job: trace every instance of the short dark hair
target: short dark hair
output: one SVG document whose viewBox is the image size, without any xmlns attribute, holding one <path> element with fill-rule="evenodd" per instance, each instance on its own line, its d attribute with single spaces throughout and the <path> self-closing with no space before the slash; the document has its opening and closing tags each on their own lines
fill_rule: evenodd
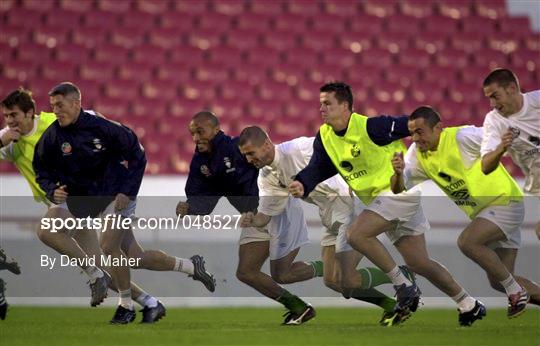
<svg viewBox="0 0 540 346">
<path fill-rule="evenodd" d="M 411 115 L 409 116 L 409 120 L 414 120 L 420 118 L 421 118 L 425 119 L 426 123 L 432 128 L 441 121 L 440 115 L 439 114 L 436 110 L 429 106 L 421 106 L 413 111 Z"/>
<path fill-rule="evenodd" d="M 264 130 L 257 126 L 250 126 L 243 129 L 240 135 L 239 140 L 239 146 L 243 146 L 249 142 L 258 146 L 262 145 L 266 140 L 269 140 L 269 136 Z"/>
<path fill-rule="evenodd" d="M 2 106 L 6 108 L 11 109 L 16 106 L 22 111 L 26 113 L 32 109 L 35 114 L 36 108 L 36 104 L 32 96 L 32 92 L 22 87 L 17 88 L 19 89 L 13 91 L 1 102 Z"/>
<path fill-rule="evenodd" d="M 66 96 L 74 94 L 76 95 L 79 100 L 81 97 L 81 93 L 79 88 L 74 84 L 70 82 L 62 82 L 54 87 L 48 94 L 49 96 L 53 96 L 60 95 L 65 97 Z"/>
<path fill-rule="evenodd" d="M 339 81 L 330 82 L 325 84 L 320 88 L 320 92 L 334 92 L 335 96 L 339 103 L 348 102 L 349 107 L 349 111 L 353 112 L 353 95 L 351 87 L 347 84 L 343 82 Z"/>
<path fill-rule="evenodd" d="M 498 68 L 492 71 L 491 71 L 489 75 L 485 78 L 483 83 L 483 87 L 487 87 L 489 85 L 495 83 L 503 87 L 507 87 L 511 83 L 515 83 L 519 89 L 519 84 L 517 76 L 510 70 L 502 68 Z"/>
<path fill-rule="evenodd" d="M 192 120 L 198 120 L 196 121 L 203 120 L 210 121 L 210 122 L 213 126 L 217 126 L 221 123 L 219 123 L 219 119 L 217 117 L 214 113 L 210 111 L 205 110 L 197 113 L 192 117 Z"/>
</svg>

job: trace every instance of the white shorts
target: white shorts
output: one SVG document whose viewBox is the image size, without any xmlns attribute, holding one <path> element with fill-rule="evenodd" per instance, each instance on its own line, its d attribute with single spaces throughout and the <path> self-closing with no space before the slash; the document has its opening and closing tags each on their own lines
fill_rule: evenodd
<svg viewBox="0 0 540 346">
<path fill-rule="evenodd" d="M 307 225 L 301 205 L 299 200 L 289 196 L 285 210 L 279 215 L 272 216 L 266 230 L 252 227 L 242 229 L 241 236 L 239 242 L 240 245 L 258 241 L 269 241 L 269 256 L 270 260 L 277 260 L 286 256 L 294 250 L 308 243 L 309 243 Z"/>
<path fill-rule="evenodd" d="M 500 230 L 504 233 L 507 239 L 494 242 L 488 245 L 491 248 L 510 248 L 517 249 L 521 247 L 521 228 L 524 218 L 525 210 L 523 201 L 518 202 L 512 202 L 506 206 L 490 206 L 483 209 L 476 217 L 484 218 L 498 226 Z"/>
<path fill-rule="evenodd" d="M 375 212 L 386 220 L 391 221 L 396 221 L 395 227 L 385 233 L 392 243 L 394 243 L 404 236 L 412 236 L 424 234 L 430 227 L 429 223 L 423 212 L 421 204 L 421 197 L 420 190 L 413 189 L 396 195 L 389 191 L 382 192 L 366 209 Z"/>
<path fill-rule="evenodd" d="M 353 197 L 345 196 L 339 196 L 335 197 L 326 197 L 319 201 L 314 199 L 314 203 L 319 206 L 319 213 L 322 223 L 325 228 L 321 241 L 321 247 L 331 246 L 335 246 L 335 251 L 336 253 L 354 250 L 347 241 L 346 231 L 358 213 L 355 214 Z"/>
</svg>

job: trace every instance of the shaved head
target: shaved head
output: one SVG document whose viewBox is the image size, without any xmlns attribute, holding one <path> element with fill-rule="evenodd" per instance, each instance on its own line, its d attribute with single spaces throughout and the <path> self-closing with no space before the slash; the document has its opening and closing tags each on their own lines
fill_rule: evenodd
<svg viewBox="0 0 540 346">
<path fill-rule="evenodd" d="M 213 112 L 209 111 L 202 111 L 197 113 L 193 116 L 192 120 L 199 122 L 206 121 L 210 122 L 211 125 L 215 127 L 215 126 L 219 126 L 219 121 L 217 117 Z"/>
</svg>

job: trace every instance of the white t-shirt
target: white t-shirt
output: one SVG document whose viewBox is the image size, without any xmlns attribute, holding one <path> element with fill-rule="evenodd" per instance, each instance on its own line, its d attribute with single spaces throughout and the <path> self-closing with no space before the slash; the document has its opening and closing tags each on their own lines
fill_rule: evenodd
<svg viewBox="0 0 540 346">
<path fill-rule="evenodd" d="M 282 213 L 286 205 L 289 194 L 288 187 L 293 181 L 297 173 L 307 166 L 313 153 L 313 146 L 314 138 L 301 137 L 279 144 L 275 146 L 275 157 L 273 162 L 268 166 L 263 167 L 259 173 L 258 181 L 259 195 L 262 197 L 260 201 L 258 210 L 262 213 L 271 216 L 277 215 Z M 310 193 L 309 197 L 318 196 L 327 196 L 331 198 L 339 196 L 349 196 L 349 190 L 348 186 L 338 174 L 318 184 L 314 190 Z M 319 204 L 309 198 L 305 201 L 315 204 Z"/>
<path fill-rule="evenodd" d="M 457 138 L 458 146 L 465 168 L 470 168 L 480 157 L 480 151 L 483 135 L 482 128 L 471 126 L 460 129 L 457 133 Z M 416 145 L 414 142 L 409 148 L 404 158 L 405 164 L 404 177 L 406 189 L 409 189 L 422 182 L 430 179 L 417 159 L 417 150 Z"/>
<path fill-rule="evenodd" d="M 523 94 L 523 106 L 520 111 L 507 117 L 502 116 L 495 108 L 487 114 L 484 121 L 484 135 L 481 148 L 481 156 L 493 151 L 500 144 L 502 135 L 511 127 L 516 128 L 520 134 L 514 140 L 508 151 L 515 164 L 519 166 L 526 177 L 523 191 L 540 197 L 540 90 L 537 90 Z"/>
</svg>

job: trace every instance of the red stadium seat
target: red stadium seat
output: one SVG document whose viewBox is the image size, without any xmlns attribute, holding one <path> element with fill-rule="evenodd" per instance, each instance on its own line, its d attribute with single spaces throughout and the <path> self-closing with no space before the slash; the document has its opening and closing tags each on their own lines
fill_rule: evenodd
<svg viewBox="0 0 540 346">
<path fill-rule="evenodd" d="M 125 14 L 131 10 L 133 5 L 135 1 L 129 0 L 120 1 L 112 0 L 98 0 L 97 5 L 98 9 L 102 10 L 103 11 L 110 12 L 118 14 Z"/>
<path fill-rule="evenodd" d="M 153 99 L 157 100 L 166 101 L 176 98 L 179 94 L 176 86 L 167 81 L 153 80 L 148 81 L 144 81 L 142 85 L 142 96 L 148 99 Z"/>
<path fill-rule="evenodd" d="M 170 12 L 166 12 L 158 16 L 158 20 L 161 28 L 173 29 L 177 30 L 179 35 L 182 33 L 188 33 L 194 29 L 195 17 L 190 15 L 185 15 L 179 12 L 174 11 Z"/>
<path fill-rule="evenodd" d="M 212 4 L 213 9 L 218 13 L 223 14 L 230 16 L 237 16 L 243 14 L 245 10 L 245 5 L 243 1 L 231 0 L 220 0 L 218 1 L 214 1 Z"/>
<path fill-rule="evenodd" d="M 243 66 L 237 68 L 233 70 L 233 76 L 236 80 L 247 81 L 253 85 L 260 83 L 268 79 L 269 77 L 269 66 L 263 65 L 256 63 L 251 64 L 247 64 Z M 220 82 L 226 82 L 227 79 L 224 79 Z"/>
<path fill-rule="evenodd" d="M 431 16 L 423 19 L 424 23 L 424 30 L 423 34 L 430 32 L 435 32 L 449 36 L 450 36 L 458 32 L 458 25 L 459 21 L 455 19 L 450 17 L 440 16 L 434 15 L 436 16 Z"/>
<path fill-rule="evenodd" d="M 187 16 L 191 16 L 203 14 L 209 11 L 208 1 L 204 0 L 199 1 L 173 1 L 173 5 L 174 11 L 180 13 L 183 17 Z"/>
<path fill-rule="evenodd" d="M 320 121 L 320 116 L 319 109 L 320 105 L 318 101 L 308 101 L 292 99 L 285 104 L 284 117 L 296 119 L 307 119 L 315 121 Z"/>
<path fill-rule="evenodd" d="M 143 43 L 145 38 L 144 39 L 145 28 L 138 28 L 120 27 L 110 32 L 110 42 L 114 45 L 120 46 L 129 49 L 131 49 Z"/>
<path fill-rule="evenodd" d="M 290 64 L 284 63 L 279 65 L 272 67 L 271 72 L 271 78 L 278 82 L 286 83 L 291 86 L 295 86 L 296 85 L 304 82 L 308 78 L 306 73 L 305 66 L 301 64 Z"/>
<path fill-rule="evenodd" d="M 434 14 L 434 3 L 430 1 L 420 0 L 402 0 L 399 4 L 401 11 L 405 15 L 423 19 L 428 18 Z"/>
<path fill-rule="evenodd" d="M 7 64 L 11 61 L 16 59 L 16 53 L 17 49 L 8 45 L 8 44 L 4 42 L 0 42 L 0 64 L 2 65 Z M 48 50 L 44 52 L 47 56 L 47 61 L 49 53 Z M 35 55 L 28 54 L 26 57 L 35 56 Z M 21 51 L 26 52 L 26 50 L 21 49 Z M 35 45 L 39 48 L 41 46 L 37 45 Z M 32 60 L 31 57 L 30 60 Z"/>
<path fill-rule="evenodd" d="M 350 68 L 356 65 L 359 55 L 353 52 L 349 49 L 339 48 L 334 48 L 332 49 L 326 50 L 322 52 L 322 58 L 321 62 L 325 64 L 332 64 L 332 63 L 341 65 L 345 68 Z"/>
<path fill-rule="evenodd" d="M 183 45 L 173 49 L 170 53 L 170 62 L 175 63 L 183 64 L 191 66 L 196 66 L 203 63 L 204 59 L 205 51 L 196 47 L 189 46 Z"/>
<path fill-rule="evenodd" d="M 94 3 L 90 1 L 68 0 L 60 0 L 60 7 L 63 9 L 84 13 L 90 11 L 94 4 Z"/>
<path fill-rule="evenodd" d="M 540 52 L 540 33 L 529 33 L 523 37 L 523 42 L 525 46 L 527 49 L 535 51 Z"/>
<path fill-rule="evenodd" d="M 456 0 L 446 0 L 437 3 L 438 5 L 438 10 L 441 15 L 456 19 L 467 17 L 471 15 L 472 11 L 472 6 L 470 1 Z"/>
<path fill-rule="evenodd" d="M 209 62 L 215 64 L 222 64 L 224 68 L 234 67 L 243 65 L 244 61 L 243 53 L 236 48 L 225 46 L 217 46 L 208 50 L 209 58 Z"/>
<path fill-rule="evenodd" d="M 270 31 L 262 35 L 263 39 L 264 45 L 269 48 L 280 51 L 286 51 L 294 48 L 298 46 L 299 42 L 298 35 L 287 31 L 277 30 L 273 30 L 275 31 Z"/>
<path fill-rule="evenodd" d="M 88 61 L 90 57 L 89 51 L 86 47 L 76 44 L 65 44 L 60 46 L 55 49 L 55 54 L 56 60 L 61 61 L 73 62 L 78 63 L 82 63 Z"/>
<path fill-rule="evenodd" d="M 497 22 L 499 26 L 501 32 L 513 33 L 521 35 L 525 35 L 531 33 L 532 31 L 531 29 L 529 17 L 525 16 L 515 16 L 509 17 L 504 19 Z"/>
<path fill-rule="evenodd" d="M 481 55 L 481 51 L 486 48 L 485 38 L 484 34 L 471 32 L 467 33 L 460 32 L 456 33 L 450 37 L 450 47 L 456 49 L 469 53 L 475 53 L 479 52 Z"/>
<path fill-rule="evenodd" d="M 71 81 L 75 80 L 78 76 L 76 70 L 78 65 L 72 61 L 67 61 L 63 62 L 55 60 L 56 61 L 51 61 L 46 64 L 41 65 L 41 74 L 43 78 L 60 81 L 64 80 Z"/>
<path fill-rule="evenodd" d="M 378 1 L 376 0 L 366 0 L 361 3 L 364 5 L 364 9 L 367 14 L 383 18 L 386 17 L 390 17 L 396 14 L 398 9 L 398 5 L 399 1 L 397 0 Z"/>
<path fill-rule="evenodd" d="M 234 47 L 243 50 L 247 51 L 253 49 L 257 47 L 261 44 L 260 41 L 261 40 L 259 32 L 251 30 L 243 29 L 236 29 L 228 31 L 225 37 L 226 44 L 231 47 Z"/>
<path fill-rule="evenodd" d="M 386 68 L 380 68 L 376 66 L 368 67 L 361 65 L 359 65 L 363 67 L 356 69 L 352 69 L 347 71 L 347 76 L 346 80 L 352 85 L 367 87 L 376 86 L 379 82 L 383 80 L 383 70 L 386 70 Z"/>
<path fill-rule="evenodd" d="M 13 61 L 8 64 L 3 66 L 2 75 L 10 79 L 17 80 L 21 82 L 30 81 L 37 76 L 37 69 L 38 65 L 36 61 Z"/>
<path fill-rule="evenodd" d="M 490 48 L 495 50 L 500 51 L 506 54 L 514 52 L 519 46 L 520 42 L 518 34 L 512 33 L 499 33 L 496 35 L 494 35 L 487 38 L 487 43 Z"/>
<path fill-rule="evenodd" d="M 287 2 L 287 6 L 288 12 L 305 16 L 309 16 L 314 17 L 319 15 L 322 11 L 321 2 L 316 0 L 312 1 L 298 0 L 291 0 Z"/>
<path fill-rule="evenodd" d="M 405 67 L 412 68 L 425 68 L 433 64 L 431 61 L 432 57 L 429 53 L 423 50 L 415 48 L 409 48 L 401 51 L 398 57 L 399 63 Z"/>
<path fill-rule="evenodd" d="M 482 89 L 480 86 L 482 81 L 476 81 L 475 83 L 469 84 L 464 83 L 460 83 L 449 89 L 450 100 L 456 103 L 461 103 L 470 105 L 474 105 L 479 103 L 483 101 L 485 97 Z"/>
<path fill-rule="evenodd" d="M 277 142 L 281 142 L 289 140 L 296 138 L 300 136 L 304 136 L 315 135 L 312 133 L 310 133 L 309 129 L 306 123 L 297 121 L 296 119 L 289 119 L 284 117 L 277 121 L 271 123 L 271 127 L 270 132 L 273 139 Z"/>
<path fill-rule="evenodd" d="M 392 83 L 397 83 L 403 87 L 413 86 L 417 85 L 420 78 L 420 72 L 419 66 L 411 65 L 401 65 L 397 64 L 386 68 L 384 72 L 385 80 Z"/>
<path fill-rule="evenodd" d="M 251 11 L 258 14 L 266 14 L 274 16 L 278 16 L 283 14 L 287 0 L 277 0 L 273 1 L 254 1 L 249 3 Z"/>
<path fill-rule="evenodd" d="M 79 73 L 81 78 L 99 82 L 108 80 L 113 74 L 115 67 L 115 65 L 111 62 L 88 61 L 88 62 L 80 65 L 80 69 Z"/>
<path fill-rule="evenodd" d="M 355 53 L 360 53 L 363 51 L 368 50 L 374 47 L 374 41 L 371 34 L 362 33 L 354 32 L 344 32 L 338 36 L 339 44 L 342 48 L 350 50 Z"/>
<path fill-rule="evenodd" d="M 292 33 L 302 34 L 308 32 L 307 21 L 306 16 L 298 14 L 283 13 L 275 17 L 274 22 L 275 30 L 288 31 Z"/>
<path fill-rule="evenodd" d="M 343 80 L 345 76 L 343 66 L 336 64 L 332 64 L 324 65 L 320 64 L 314 68 L 307 70 L 308 77 L 311 81 L 319 83 L 322 85 L 324 83 L 337 80 Z"/>
<path fill-rule="evenodd" d="M 247 59 L 248 63 L 254 64 L 255 63 L 268 66 L 273 66 L 281 63 L 282 59 L 280 52 L 268 47 L 260 46 L 262 47 L 255 48 L 249 51 L 247 55 Z"/>
<path fill-rule="evenodd" d="M 270 80 L 260 83 L 257 87 L 257 93 L 259 98 L 263 100 L 273 100 L 277 102 L 285 102 L 289 101 L 292 97 L 292 92 L 291 88 L 288 84 L 284 83 L 277 82 Z"/>
<path fill-rule="evenodd" d="M 313 31 L 304 33 L 301 37 L 302 46 L 316 51 L 321 51 L 330 49 L 337 48 L 337 40 L 336 35 L 331 32 L 327 31 L 318 31 L 320 32 Z"/>
<path fill-rule="evenodd" d="M 2 28 L 2 35 L 0 35 L 0 43 L 4 43 L 10 46 L 10 47 L 14 47 L 22 45 L 27 44 L 31 41 L 31 29 L 23 26 L 20 27 L 16 26 L 6 26 Z"/>
<path fill-rule="evenodd" d="M 112 44 L 103 44 L 95 48 L 94 53 L 94 60 L 102 62 L 113 62 L 117 64 L 125 63 L 128 59 L 129 49 L 124 47 Z"/>
<path fill-rule="evenodd" d="M 269 32 L 271 29 L 271 25 L 273 17 L 271 15 L 262 13 L 245 13 L 236 18 L 236 28 L 240 30 L 250 31 L 254 32 L 261 33 Z"/>
<path fill-rule="evenodd" d="M 89 27 L 93 27 L 97 26 L 107 28 L 114 29 L 119 21 L 119 16 L 115 13 L 98 10 L 91 10 L 84 13 L 84 21 L 85 25 Z"/>
<path fill-rule="evenodd" d="M 360 53 L 361 60 L 364 65 L 371 67 L 375 66 L 380 67 L 387 67 L 393 64 L 394 62 L 392 54 L 388 50 L 380 48 L 374 48 L 367 50 Z"/>
<path fill-rule="evenodd" d="M 313 18 L 312 23 L 312 27 L 314 31 L 322 32 L 323 31 L 329 32 L 333 34 L 340 34 L 346 30 L 346 22 L 337 18 L 333 16 L 328 16 L 320 15 Z"/>
<path fill-rule="evenodd" d="M 477 15 L 494 19 L 501 19 L 507 17 L 506 0 L 491 0 L 487 2 L 481 0 L 477 0 L 473 2 L 473 7 Z"/>
<path fill-rule="evenodd" d="M 132 52 L 133 56 L 132 55 L 133 61 L 140 62 L 146 62 L 151 61 L 154 65 L 158 65 L 166 62 L 167 58 L 167 50 L 162 47 L 150 44 L 144 44 L 134 48 Z"/>
<path fill-rule="evenodd" d="M 166 1 L 160 0 L 148 0 L 144 1 L 136 1 L 135 4 L 138 10 L 152 14 L 162 14 L 170 10 L 170 3 Z"/>
<path fill-rule="evenodd" d="M 205 101 L 209 101 L 215 98 L 217 94 L 217 86 L 215 82 L 211 81 L 194 81 L 187 83 L 183 86 L 182 90 L 182 94 L 184 98 L 193 100 L 198 99 Z"/>
<path fill-rule="evenodd" d="M 195 78 L 199 80 L 212 80 L 218 83 L 228 80 L 230 78 L 230 74 L 228 69 L 224 69 L 221 64 L 213 64 L 208 63 L 195 67 L 194 74 Z"/>
<path fill-rule="evenodd" d="M 285 51 L 285 61 L 289 64 L 293 64 L 302 65 L 309 68 L 316 66 L 319 62 L 320 56 L 319 52 L 309 49 L 303 49 L 298 47 Z"/>
<path fill-rule="evenodd" d="M 403 15 L 394 15 L 388 19 L 387 24 L 387 30 L 391 32 L 404 33 L 412 36 L 417 35 L 420 30 L 420 22 L 417 18 Z"/>
<path fill-rule="evenodd" d="M 482 83 L 485 78 L 491 70 L 487 64 L 481 65 L 475 65 L 473 64 L 459 69 L 459 82 L 458 86 L 462 83 L 468 84 L 470 85 L 475 84 L 480 91 L 482 88 Z"/>
<path fill-rule="evenodd" d="M 134 62 L 130 61 L 125 63 L 118 66 L 118 76 L 120 79 L 138 81 L 143 80 L 147 80 L 153 77 L 154 71 L 153 72 L 154 66 L 149 62 Z"/>
<path fill-rule="evenodd" d="M 540 54 L 536 51 L 524 49 L 519 49 L 510 56 L 513 66 L 518 67 L 522 66 L 527 68 L 531 72 L 535 70 L 540 69 Z"/>
<path fill-rule="evenodd" d="M 176 47 L 181 45 L 182 36 L 176 29 L 172 28 L 153 28 L 148 34 L 148 43 L 166 49 L 172 49 Z"/>
<path fill-rule="evenodd" d="M 267 120 L 267 121 L 271 121 L 282 117 L 283 113 L 283 104 L 274 100 L 269 100 L 253 99 L 248 105 L 248 112 L 249 116 L 263 118 Z"/>
<path fill-rule="evenodd" d="M 22 26 L 20 22 L 23 17 L 25 20 L 24 26 L 31 28 L 43 27 L 44 17 L 44 13 L 40 11 L 28 9 L 20 8 L 13 8 L 6 17 L 4 22 L 2 26 Z"/>
<path fill-rule="evenodd" d="M 231 99 L 227 100 L 218 98 L 215 98 L 209 101 L 209 106 L 208 108 L 220 117 L 227 120 L 227 122 L 237 121 L 242 118 L 246 116 L 246 109 L 244 101 Z"/>
<path fill-rule="evenodd" d="M 492 69 L 499 67 L 507 67 L 509 63 L 509 56 L 499 51 L 494 50 L 490 49 L 486 49 L 482 52 L 486 55 L 482 56 L 474 55 L 476 65 L 481 66 L 487 66 Z"/>
<path fill-rule="evenodd" d="M 207 108 L 206 103 L 201 100 L 192 100 L 181 98 L 176 98 L 178 99 L 171 100 L 169 104 L 167 113 L 172 117 L 185 119 L 189 119 L 198 112 L 202 110 Z"/>
<path fill-rule="evenodd" d="M 9 78 L 4 74 L 6 73 L 2 73 L 1 75 L 0 73 L 0 94 L 4 97 L 8 95 L 8 94 L 21 86 L 28 87 L 29 85 L 29 81 L 21 83 L 22 82 L 17 79 Z"/>
<path fill-rule="evenodd" d="M 213 30 L 223 32 L 225 32 L 232 28 L 232 20 L 230 16 L 224 14 L 212 12 L 206 12 L 199 15 L 197 19 L 196 23 L 198 23 L 198 28 L 202 30 Z"/>
<path fill-rule="evenodd" d="M 59 28 L 63 28 L 67 31 L 71 31 L 74 28 L 78 28 L 81 23 L 82 14 L 80 12 L 64 9 L 56 9 L 53 11 L 45 13 L 45 21 L 46 25 L 50 26 L 54 26 Z M 63 20 L 58 20 L 60 18 Z"/>
<path fill-rule="evenodd" d="M 149 119 L 165 119 L 166 114 L 167 104 L 164 100 L 164 98 L 138 98 L 132 101 L 132 113 L 134 117 L 144 117 L 148 120 Z"/>
<path fill-rule="evenodd" d="M 94 102 L 94 110 L 100 112 L 108 118 L 118 121 L 122 122 L 126 119 L 131 119 L 132 112 L 130 110 L 130 105 L 131 101 L 123 97 L 113 99 L 105 97 L 99 97 Z"/>
<path fill-rule="evenodd" d="M 40 62 L 45 63 L 49 62 L 51 59 L 51 55 L 54 50 L 45 46 L 35 43 L 26 43 L 26 44 L 19 46 L 15 48 L 17 60 L 23 61 L 36 62 L 36 57 L 40 57 Z"/>
<path fill-rule="evenodd" d="M 356 16 L 353 21 L 349 23 L 350 27 L 350 32 L 355 33 L 362 35 L 368 35 L 374 37 L 380 34 L 383 30 L 384 20 L 381 18 L 376 16 L 364 14 L 359 14 L 361 15 Z"/>
<path fill-rule="evenodd" d="M 113 79 L 105 83 L 104 96 L 111 98 L 118 98 L 125 97 L 126 99 L 133 100 L 140 96 L 140 87 L 138 81 L 130 80 Z"/>
<path fill-rule="evenodd" d="M 220 88 L 220 92 L 221 100 L 225 101 L 234 100 L 245 100 L 249 101 L 255 97 L 255 89 L 253 85 L 249 81 L 243 80 L 228 80 L 221 83 Z"/>
<path fill-rule="evenodd" d="M 15 0 L 6 0 L 1 2 L 0 3 L 0 13 L 4 13 L 10 11 L 14 8 L 15 8 L 16 4 Z"/>
<path fill-rule="evenodd" d="M 319 90 L 322 85 L 321 83 L 313 82 L 308 82 L 302 83 L 296 86 L 296 96 L 298 100 L 310 102 L 318 103 L 320 94 Z"/>
<path fill-rule="evenodd" d="M 376 37 L 376 42 L 378 47 L 386 50 L 394 54 L 397 54 L 401 51 L 406 49 L 410 47 L 411 43 L 412 36 L 406 33 L 398 32 L 384 32 Z"/>
<path fill-rule="evenodd" d="M 375 87 L 373 91 L 375 99 L 381 102 L 401 102 L 406 96 L 406 90 L 408 90 L 397 83 L 385 82 L 380 81 Z"/>
<path fill-rule="evenodd" d="M 470 64 L 470 59 L 469 55 L 465 52 L 453 49 L 446 49 L 436 53 L 435 60 L 438 65 L 443 66 L 452 66 L 458 68 L 462 68 Z"/>
<path fill-rule="evenodd" d="M 457 79 L 458 75 L 458 69 L 452 65 L 446 66 L 442 66 L 434 64 L 422 70 L 423 80 L 421 81 L 429 84 L 432 83 L 437 84 L 442 87 L 454 84 Z M 466 68 L 471 65 L 461 67 Z"/>
<path fill-rule="evenodd" d="M 324 11 L 331 16 L 337 18 L 338 20 L 355 18 L 360 14 L 359 3 L 353 0 L 325 0 L 323 4 Z"/>
<path fill-rule="evenodd" d="M 497 30 L 496 26 L 497 22 L 494 20 L 486 17 L 474 16 L 470 16 L 461 21 L 463 33 L 480 33 L 485 35 L 486 37 L 495 34 Z"/>
<path fill-rule="evenodd" d="M 82 102 L 84 107 L 88 107 L 94 104 L 97 99 L 103 96 L 102 89 L 102 83 L 90 80 L 81 79 L 76 81 L 76 85 L 78 86 L 81 91 L 82 97 Z M 106 113 L 104 117 L 109 117 Z M 52 88 L 53 86 L 49 87 Z"/>
<path fill-rule="evenodd" d="M 145 30 L 149 30 L 155 28 L 158 18 L 159 17 L 150 13 L 137 10 L 131 10 L 128 15 L 122 17 L 122 27 L 131 28 L 137 28 Z"/>
<path fill-rule="evenodd" d="M 212 29 L 205 30 L 194 30 L 188 34 L 188 42 L 193 46 L 205 50 L 213 46 L 221 45 L 223 40 L 223 35 L 221 31 Z"/>
<path fill-rule="evenodd" d="M 156 71 L 156 75 L 159 80 L 165 80 L 176 85 L 182 85 L 188 83 L 192 80 L 192 68 L 182 63 L 165 63 L 157 66 Z"/>
<path fill-rule="evenodd" d="M 412 45 L 416 48 L 421 49 L 431 54 L 436 54 L 436 52 L 445 49 L 448 45 L 447 35 L 443 33 L 433 32 L 428 31 L 423 33 L 422 35 L 413 36 L 412 40 L 414 41 Z"/>
<path fill-rule="evenodd" d="M 65 28 L 58 27 L 54 26 L 44 26 L 35 28 L 33 32 L 33 39 L 35 43 L 41 44 L 50 48 L 56 47 L 57 45 L 61 45 L 67 42 L 68 33 Z"/>
<path fill-rule="evenodd" d="M 394 101 L 389 101 L 389 102 L 377 100 L 369 100 L 363 103 L 357 103 L 355 106 L 356 112 L 370 117 L 382 115 L 394 115 L 399 114 L 400 107 L 399 104 Z"/>
<path fill-rule="evenodd" d="M 105 28 L 99 27 L 80 27 L 72 32 L 72 43 L 78 44 L 90 48 L 99 47 L 106 42 L 106 32 Z"/>
<path fill-rule="evenodd" d="M 51 1 L 29 0 L 23 0 L 21 5 L 23 9 L 30 10 L 34 10 L 43 12 L 47 12 L 53 9 L 55 5 L 55 3 Z"/>
</svg>

